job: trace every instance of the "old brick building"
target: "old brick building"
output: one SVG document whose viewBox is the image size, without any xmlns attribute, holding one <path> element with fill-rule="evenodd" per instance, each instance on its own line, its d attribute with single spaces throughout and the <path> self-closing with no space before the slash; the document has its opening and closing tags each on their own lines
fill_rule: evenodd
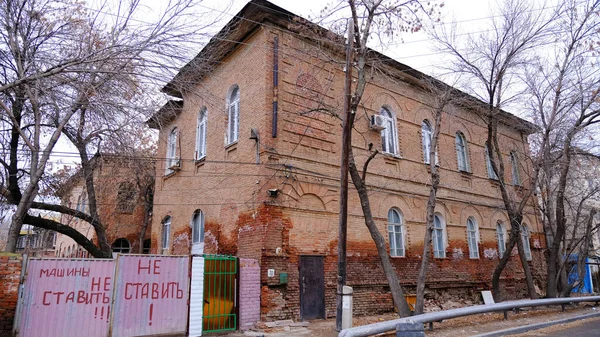
<svg viewBox="0 0 600 337">
<path fill-rule="evenodd" d="M 108 242 L 112 247 L 114 253 L 148 253 L 150 248 L 150 234 L 151 208 L 146 207 L 148 196 L 143 195 L 153 190 L 146 191 L 144 185 L 152 182 L 154 166 L 153 161 L 127 158 L 116 155 L 97 155 L 90 160 L 93 170 L 93 175 L 98 211 L 102 224 L 105 226 Z M 63 205 L 89 214 L 89 207 L 88 196 L 81 169 L 67 179 L 58 192 L 60 198 Z M 88 253 L 68 236 L 59 233 L 54 246 L 56 257 L 87 257 Z M 92 226 L 88 223 L 71 216 L 63 214 L 61 218 L 61 223 L 70 225 L 91 240 L 95 240 L 95 232 Z M 145 240 L 140 240 L 142 234 Z"/>
<path fill-rule="evenodd" d="M 341 112 L 343 93 L 343 40 L 268 2 L 252 0 L 163 90 L 173 97 L 149 122 L 152 127 L 160 129 L 158 157 L 166 159 L 158 163 L 152 235 L 152 252 L 165 254 L 220 253 L 255 259 L 260 261 L 262 286 L 261 305 L 263 319 L 329 317 L 335 314 L 335 297 L 341 122 L 334 116 Z M 411 291 L 414 287 L 422 253 L 429 175 L 424 154 L 431 128 L 431 96 L 424 91 L 417 80 L 425 75 L 376 53 L 388 75 L 377 72 L 369 80 L 354 131 L 353 147 L 357 163 L 363 165 L 371 145 L 383 152 L 372 161 L 368 170 L 371 204 L 379 229 L 387 238 L 391 256 L 404 285 Z M 492 271 L 498 260 L 498 249 L 504 249 L 509 224 L 496 182 L 486 163 L 485 140 L 487 129 L 473 111 L 453 106 L 445 113 L 438 152 L 441 180 L 438 198 L 434 247 L 428 275 L 428 296 L 440 299 L 455 295 L 475 299 L 479 290 L 489 288 Z M 361 314 L 392 310 L 391 296 L 378 260 L 376 249 L 365 226 L 356 191 L 351 188 L 349 204 L 348 255 L 348 284 L 354 288 L 354 311 Z M 524 160 L 528 153 L 527 135 L 533 131 L 532 125 L 505 112 L 500 135 L 508 179 L 517 191 L 528 186 L 528 172 Z M 526 241 L 537 283 L 542 284 L 541 227 L 531 206 L 525 214 Z M 523 274 L 515 258 L 503 275 L 506 288 L 515 297 L 523 287 Z M 322 299 L 325 310 L 310 311 L 310 301 Z M 375 116 L 384 130 L 372 130 L 369 119 Z M 306 285 L 301 293 L 301 278 Z"/>
</svg>

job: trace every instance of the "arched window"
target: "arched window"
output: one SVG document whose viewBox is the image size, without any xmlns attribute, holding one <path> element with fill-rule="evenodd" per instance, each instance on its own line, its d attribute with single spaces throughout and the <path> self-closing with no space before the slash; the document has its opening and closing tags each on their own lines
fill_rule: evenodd
<svg viewBox="0 0 600 337">
<path fill-rule="evenodd" d="M 470 172 L 469 164 L 467 147 L 467 143 L 464 136 L 461 132 L 457 132 L 455 136 L 455 141 L 457 157 L 458 166 L 458 170 L 464 172 Z"/>
<path fill-rule="evenodd" d="M 521 236 L 523 243 L 523 248 L 525 256 L 527 260 L 532 260 L 532 257 L 530 245 L 530 233 L 527 225 L 523 224 L 521 227 Z"/>
<path fill-rule="evenodd" d="M 394 116 L 388 108 L 382 107 L 379 114 L 384 119 L 385 123 L 385 128 L 381 131 L 382 145 L 382 151 L 386 153 L 393 154 L 398 154 L 398 145 L 397 132 L 395 120 Z"/>
<path fill-rule="evenodd" d="M 403 217 L 400 211 L 394 208 L 391 208 L 388 213 L 388 229 L 390 248 L 390 255 L 393 257 L 400 257 L 405 256 L 404 231 L 403 226 Z"/>
<path fill-rule="evenodd" d="M 172 217 L 169 216 L 165 217 L 162 223 L 162 249 L 166 251 L 169 247 L 169 243 L 171 224 L 171 218 Z"/>
<path fill-rule="evenodd" d="M 490 153 L 488 148 L 486 144 L 485 151 L 485 155 L 486 163 L 487 167 L 488 177 L 495 180 L 498 180 L 498 177 L 495 172 L 492 166 L 490 157 Z"/>
<path fill-rule="evenodd" d="M 130 252 L 130 244 L 128 240 L 124 238 L 120 238 L 116 240 L 115 240 L 113 244 L 112 245 L 112 249 L 113 253 L 117 253 L 126 254 Z"/>
<path fill-rule="evenodd" d="M 511 151 L 510 154 L 512 178 L 513 185 L 519 186 L 521 185 L 521 181 L 519 171 L 519 164 L 517 155 L 516 151 Z"/>
<path fill-rule="evenodd" d="M 191 223 L 192 227 L 192 244 L 200 243 L 204 242 L 204 216 L 201 210 L 196 210 L 193 215 Z"/>
<path fill-rule="evenodd" d="M 206 141 L 207 119 L 207 110 L 204 106 L 200 111 L 198 115 L 197 128 L 196 136 L 195 157 L 196 160 L 203 159 L 206 155 Z"/>
<path fill-rule="evenodd" d="M 127 182 L 120 182 L 117 197 L 117 211 L 120 213 L 125 213 L 130 214 L 134 211 L 135 205 L 136 189 L 134 183 L 125 181 Z"/>
<path fill-rule="evenodd" d="M 237 141 L 239 137 L 239 127 L 240 91 L 238 86 L 234 85 L 228 98 L 228 128 L 227 135 L 228 145 L 233 143 Z"/>
<path fill-rule="evenodd" d="M 445 245 L 445 225 L 444 220 L 441 215 L 437 214 L 434 217 L 434 224 L 432 234 L 432 241 L 434 254 L 434 258 L 446 258 Z"/>
<path fill-rule="evenodd" d="M 180 163 L 177 157 L 177 146 L 178 130 L 175 126 L 171 131 L 168 137 L 167 143 L 166 166 L 166 172 L 171 173 L 174 169 L 178 167 Z"/>
<path fill-rule="evenodd" d="M 85 188 L 81 193 L 78 198 L 76 209 L 77 210 L 81 212 L 85 212 L 86 208 L 87 200 L 87 194 Z"/>
<path fill-rule="evenodd" d="M 424 162 L 428 164 L 430 163 L 430 156 L 432 137 L 432 129 L 430 124 L 427 120 L 423 120 L 422 125 L 421 131 L 422 139 L 422 143 Z"/>
<path fill-rule="evenodd" d="M 498 222 L 496 228 L 497 234 L 496 232 L 497 237 L 498 247 L 499 258 L 500 258 L 504 255 L 506 248 L 506 229 L 503 223 L 502 222 Z"/>
<path fill-rule="evenodd" d="M 478 227 L 476 221 L 472 216 L 467 219 L 467 234 L 469 250 L 469 257 L 472 259 L 479 259 L 478 242 Z"/>
</svg>

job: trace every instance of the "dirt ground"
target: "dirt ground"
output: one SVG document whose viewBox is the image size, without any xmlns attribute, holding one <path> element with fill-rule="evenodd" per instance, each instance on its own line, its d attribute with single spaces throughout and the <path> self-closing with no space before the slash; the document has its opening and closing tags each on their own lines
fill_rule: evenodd
<svg viewBox="0 0 600 337">
<path fill-rule="evenodd" d="M 504 320 L 503 313 L 482 314 L 447 320 L 440 323 L 435 323 L 432 332 L 426 327 L 426 337 L 437 337 L 474 336 L 488 332 L 506 329 L 514 327 L 558 320 L 570 317 L 593 313 L 600 309 L 588 304 L 568 305 L 563 313 L 560 306 L 544 307 L 526 309 L 515 313 L 510 310 L 508 320 Z M 249 330 L 243 333 L 230 334 L 231 336 L 280 337 L 333 337 L 337 336 L 335 329 L 335 319 L 311 321 L 307 326 L 294 326 L 286 325 L 279 327 Z M 386 315 L 355 317 L 352 325 L 357 326 L 395 319 L 398 316 L 391 314 Z M 395 336 L 395 332 L 381 335 L 384 336 Z"/>
</svg>

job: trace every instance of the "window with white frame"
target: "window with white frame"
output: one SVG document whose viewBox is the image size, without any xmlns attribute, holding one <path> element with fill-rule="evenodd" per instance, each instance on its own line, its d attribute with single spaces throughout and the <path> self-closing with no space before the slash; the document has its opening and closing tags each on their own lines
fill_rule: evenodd
<svg viewBox="0 0 600 337">
<path fill-rule="evenodd" d="M 162 249 L 167 250 L 169 247 L 169 242 L 171 226 L 171 218 L 172 217 L 168 216 L 164 218 L 162 225 Z"/>
<path fill-rule="evenodd" d="M 478 227 L 477 223 L 473 217 L 469 217 L 467 220 L 467 234 L 469 250 L 469 257 L 472 259 L 479 259 L 478 240 Z"/>
<path fill-rule="evenodd" d="M 196 138 L 195 155 L 195 159 L 198 160 L 204 158 L 206 155 L 206 141 L 207 119 L 207 110 L 204 106 L 200 111 L 198 115 Z"/>
<path fill-rule="evenodd" d="M 492 166 L 490 157 L 490 153 L 489 149 L 486 144 L 485 151 L 486 163 L 487 167 L 488 177 L 495 180 L 498 180 L 498 177 L 495 172 Z"/>
<path fill-rule="evenodd" d="M 204 242 L 204 216 L 202 211 L 200 210 L 196 210 L 193 215 L 192 220 L 192 244 L 200 243 Z"/>
<path fill-rule="evenodd" d="M 526 224 L 521 225 L 521 236 L 523 244 L 523 248 L 525 256 L 528 261 L 532 260 L 532 257 L 530 243 L 530 233 L 528 228 Z"/>
<path fill-rule="evenodd" d="M 227 141 L 227 145 L 231 144 L 239 140 L 239 127 L 240 91 L 238 86 L 234 85 L 228 98 L 228 122 Z"/>
<path fill-rule="evenodd" d="M 513 185 L 521 186 L 521 181 L 519 171 L 519 164 L 517 154 L 515 151 L 511 151 L 510 156 L 511 165 L 512 179 Z"/>
<path fill-rule="evenodd" d="M 506 248 L 506 230 L 505 226 L 502 222 L 498 222 L 496 228 L 496 233 L 498 245 L 498 249 L 499 259 L 500 257 L 501 259 L 505 252 Z"/>
<path fill-rule="evenodd" d="M 457 157 L 458 166 L 458 170 L 462 172 L 470 172 L 467 144 L 466 140 L 464 136 L 461 132 L 457 132 L 455 136 L 455 141 Z"/>
<path fill-rule="evenodd" d="M 388 229 L 390 248 L 390 255 L 393 257 L 401 257 L 405 256 L 404 232 L 403 221 L 403 217 L 400 211 L 394 208 L 393 208 L 388 211 Z"/>
<path fill-rule="evenodd" d="M 394 154 L 394 155 L 398 154 L 398 147 L 397 130 L 394 116 L 390 110 L 385 107 L 381 107 L 379 115 L 384 119 L 385 123 L 385 128 L 381 131 L 382 145 L 382 151 L 385 153 Z"/>
<path fill-rule="evenodd" d="M 445 243 L 445 225 L 444 220 L 440 215 L 436 214 L 434 217 L 434 224 L 432 234 L 432 242 L 433 246 L 434 258 L 446 258 Z"/>
<path fill-rule="evenodd" d="M 172 172 L 172 167 L 176 166 L 179 162 L 177 156 L 177 145 L 178 131 L 177 127 L 174 127 L 169 134 L 167 142 L 166 166 L 166 172 L 168 173 Z"/>
<path fill-rule="evenodd" d="M 423 154 L 424 162 L 428 164 L 430 163 L 430 153 L 431 149 L 432 131 L 430 123 L 426 120 L 425 119 L 422 123 L 421 134 L 422 138 L 422 142 Z"/>
</svg>

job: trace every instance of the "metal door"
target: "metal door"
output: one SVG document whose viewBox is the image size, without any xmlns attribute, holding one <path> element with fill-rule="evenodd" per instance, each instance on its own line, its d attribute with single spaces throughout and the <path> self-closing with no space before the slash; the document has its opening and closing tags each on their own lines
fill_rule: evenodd
<svg viewBox="0 0 600 337">
<path fill-rule="evenodd" d="M 238 307 L 237 309 L 238 269 L 238 261 L 236 257 L 229 256 L 204 254 L 204 260 L 203 319 L 203 333 L 208 332 L 219 332 L 236 330 L 238 322 L 237 317 Z"/>
<path fill-rule="evenodd" d="M 324 274 L 323 256 L 300 256 L 300 314 L 301 320 L 320 319 L 325 318 Z"/>
</svg>

